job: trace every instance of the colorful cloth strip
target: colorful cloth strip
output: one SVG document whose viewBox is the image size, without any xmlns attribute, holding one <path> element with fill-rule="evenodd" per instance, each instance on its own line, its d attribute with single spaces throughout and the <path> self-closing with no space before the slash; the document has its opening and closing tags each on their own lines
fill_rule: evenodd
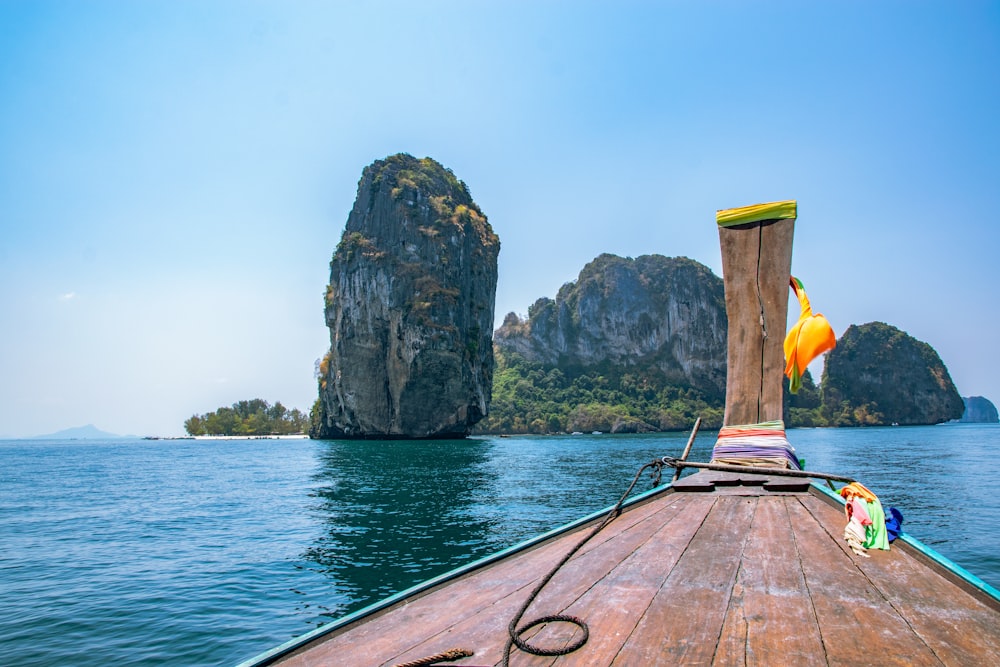
<svg viewBox="0 0 1000 667">
<path fill-rule="evenodd" d="M 768 422 L 748 425 L 724 426 L 720 431 L 713 452 L 711 462 L 741 465 L 802 469 L 793 446 L 786 439 L 783 421 L 776 420 Z"/>
<path fill-rule="evenodd" d="M 866 548 L 874 548 L 885 550 L 890 549 L 884 511 L 881 503 L 875 494 L 858 482 L 853 482 L 840 489 L 839 494 L 849 503 L 856 498 L 866 503 L 867 516 L 871 519 L 867 525 L 863 525 L 864 531 L 862 546 Z M 851 512 L 845 508 L 850 523 L 853 518 Z"/>
<path fill-rule="evenodd" d="M 836 344 L 836 337 L 827 319 L 821 314 L 813 314 L 811 306 L 801 281 L 793 276 L 790 279 L 790 285 L 800 304 L 801 314 L 795 325 L 789 331 L 783 344 L 786 361 L 785 375 L 789 376 L 789 391 L 793 394 L 797 393 L 801 385 L 801 379 L 809 363 L 821 354 L 833 349 Z"/>
</svg>

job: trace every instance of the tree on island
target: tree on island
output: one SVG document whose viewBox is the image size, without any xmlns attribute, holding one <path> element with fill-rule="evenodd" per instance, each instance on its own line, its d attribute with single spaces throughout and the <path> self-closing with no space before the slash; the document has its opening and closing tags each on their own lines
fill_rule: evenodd
<svg viewBox="0 0 1000 667">
<path fill-rule="evenodd" d="M 221 407 L 215 411 L 200 415 L 194 415 L 183 423 L 186 431 L 190 436 L 207 435 L 242 435 L 249 436 L 303 434 L 309 429 L 309 416 L 296 409 L 289 410 L 279 402 L 271 405 L 263 399 L 255 398 L 234 403 L 231 407 Z"/>
</svg>

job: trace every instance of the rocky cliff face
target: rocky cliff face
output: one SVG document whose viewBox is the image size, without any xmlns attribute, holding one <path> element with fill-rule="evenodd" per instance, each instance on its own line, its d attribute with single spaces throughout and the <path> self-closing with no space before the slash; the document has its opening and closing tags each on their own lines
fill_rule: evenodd
<svg viewBox="0 0 1000 667">
<path fill-rule="evenodd" d="M 562 286 L 555 299 L 539 298 L 529 309 L 526 321 L 511 312 L 493 337 L 498 348 L 515 352 L 529 360 L 568 369 L 584 369 L 611 363 L 619 367 L 655 367 L 671 385 L 695 388 L 722 401 L 725 392 L 727 323 L 722 280 L 704 266 L 690 259 L 648 255 L 633 260 L 604 253 L 583 268 L 576 282 Z"/>
<path fill-rule="evenodd" d="M 998 423 L 1000 420 L 996 406 L 987 398 L 979 396 L 973 396 L 971 397 L 963 397 L 965 408 L 964 412 L 959 421 L 966 423 Z"/>
<path fill-rule="evenodd" d="M 374 163 L 363 170 L 356 199 L 341 240 L 333 256 L 325 312 L 331 338 L 331 349 L 320 365 L 320 389 L 312 436 L 320 438 L 366 437 L 389 438 L 463 437 L 486 414 L 490 402 L 493 370 L 492 335 L 499 241 L 465 186 L 454 174 L 430 158 L 418 159 L 402 153 Z"/>
<path fill-rule="evenodd" d="M 929 345 L 913 338 L 901 330 L 879 321 L 862 325 L 851 325 L 838 341 L 835 349 L 828 353 L 823 373 L 822 386 L 824 411 L 832 417 L 832 425 L 898 424 L 903 425 L 933 424 L 960 418 L 964 409 L 963 402 L 937 352 Z"/>
</svg>

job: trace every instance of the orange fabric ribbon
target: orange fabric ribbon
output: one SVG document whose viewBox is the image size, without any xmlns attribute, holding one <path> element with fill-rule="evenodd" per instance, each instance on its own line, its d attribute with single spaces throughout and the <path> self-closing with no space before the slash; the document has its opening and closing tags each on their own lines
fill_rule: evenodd
<svg viewBox="0 0 1000 667">
<path fill-rule="evenodd" d="M 846 499 L 849 499 L 856 496 L 861 498 L 867 502 L 875 502 L 878 500 L 876 495 L 859 482 L 852 482 L 840 489 L 839 494 Z"/>
<path fill-rule="evenodd" d="M 799 300 L 801 311 L 800 318 L 787 334 L 784 343 L 784 352 L 786 360 L 785 374 L 790 378 L 789 391 L 796 394 L 801 386 L 801 378 L 809 364 L 821 354 L 834 348 L 836 344 L 836 337 L 827 319 L 821 314 L 813 314 L 811 306 L 801 281 L 792 276 L 789 284 Z"/>
</svg>

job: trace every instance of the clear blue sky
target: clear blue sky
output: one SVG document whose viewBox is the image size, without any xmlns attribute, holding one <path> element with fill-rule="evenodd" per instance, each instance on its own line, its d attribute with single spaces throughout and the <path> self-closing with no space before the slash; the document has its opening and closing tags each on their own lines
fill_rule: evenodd
<svg viewBox="0 0 1000 667">
<path fill-rule="evenodd" d="M 0 437 L 40 434 L 89 423 L 115 433 L 180 435 L 187 417 L 256 396 L 308 411 L 316 393 L 312 366 L 330 344 L 322 315 L 328 263 L 343 230 L 363 166 L 395 152 L 434 157 L 465 181 L 502 241 L 496 320 L 556 291 L 599 253 L 686 255 L 721 273 L 715 210 L 794 197 L 800 202 L 792 269 L 836 330 L 878 319 L 898 327 L 937 349 L 962 395 L 984 395 L 1000 403 L 994 290 L 1000 280 L 1000 2 L 598 2 L 564 1 L 344 2 L 179 0 L 97 1 L 0 0 Z"/>
</svg>

